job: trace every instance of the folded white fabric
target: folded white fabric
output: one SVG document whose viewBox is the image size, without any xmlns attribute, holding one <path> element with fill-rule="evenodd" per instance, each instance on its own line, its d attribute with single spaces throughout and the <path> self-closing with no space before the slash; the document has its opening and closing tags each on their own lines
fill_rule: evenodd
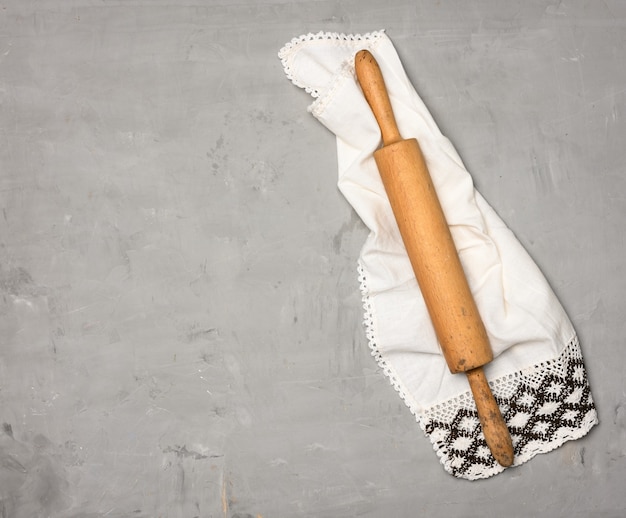
<svg viewBox="0 0 626 518">
<path fill-rule="evenodd" d="M 322 33 L 301 36 L 286 44 L 278 53 L 288 78 L 315 98 L 308 111 L 337 136 L 338 187 L 370 230 L 358 261 L 368 341 L 374 356 L 431 441 L 445 469 L 454 476 L 470 479 L 486 478 L 504 470 L 490 454 L 483 437 L 466 377 L 451 374 L 443 358 L 372 155 L 380 144 L 380 131 L 356 80 L 353 61 L 355 53 L 363 47 L 371 51 L 381 67 L 403 139 L 415 137 L 420 143 L 473 293 L 487 330 L 496 359 L 484 368 L 511 433 L 515 451 L 515 466 L 585 434 L 598 422 L 576 334 L 564 310 L 538 268 L 509 229 L 475 189 L 471 178 L 450 142 L 441 133 L 407 76 L 392 43 L 383 30 L 361 35 Z"/>
</svg>

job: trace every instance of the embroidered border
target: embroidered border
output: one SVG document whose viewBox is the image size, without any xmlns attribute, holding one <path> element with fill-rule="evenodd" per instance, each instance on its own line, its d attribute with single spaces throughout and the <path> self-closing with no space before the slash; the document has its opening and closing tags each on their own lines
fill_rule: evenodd
<svg viewBox="0 0 626 518">
<path fill-rule="evenodd" d="M 568 441 L 584 437 L 598 420 L 578 340 L 575 335 L 557 358 L 490 382 L 495 398 L 499 405 L 512 437 L 515 453 L 515 466 L 520 465 L 538 454 L 553 450 Z M 378 348 L 376 336 L 375 321 L 369 298 L 365 273 L 360 263 L 358 269 L 365 314 L 364 319 L 368 341 L 372 354 L 393 386 L 415 416 L 424 432 L 429 438 L 446 471 L 457 477 L 473 480 L 489 477 L 505 470 L 494 459 L 486 444 L 479 422 L 474 402 L 469 391 L 457 397 L 437 405 L 420 414 L 413 409 L 403 385 Z"/>
</svg>

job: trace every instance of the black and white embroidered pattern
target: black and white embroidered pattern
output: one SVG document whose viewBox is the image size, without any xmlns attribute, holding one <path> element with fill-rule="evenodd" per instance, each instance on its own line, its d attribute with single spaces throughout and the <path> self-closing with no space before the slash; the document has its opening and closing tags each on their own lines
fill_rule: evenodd
<svg viewBox="0 0 626 518">
<path fill-rule="evenodd" d="M 549 452 L 567 442 L 585 436 L 598 421 L 578 339 L 575 335 L 564 348 L 557 358 L 531 366 L 507 376 L 489 382 L 511 434 L 514 448 L 514 466 L 523 464 L 538 454 Z M 474 480 L 496 475 L 505 469 L 496 462 L 486 444 L 478 418 L 474 401 L 470 391 L 429 408 L 422 412 L 412 407 L 402 384 L 388 364 L 378 348 L 370 301 L 368 295 L 367 281 L 363 268 L 359 264 L 359 278 L 364 301 L 366 335 L 372 354 L 392 385 L 414 414 L 422 429 L 429 438 L 445 470 L 456 477 Z"/>
<path fill-rule="evenodd" d="M 581 437 L 597 422 L 597 416 L 577 339 L 573 338 L 558 359 L 541 364 L 527 373 L 494 382 L 492 387 L 512 437 L 515 453 L 515 464 L 519 465 L 539 453 L 550 451 L 567 441 Z M 489 477 L 503 470 L 490 453 L 485 442 L 474 405 L 459 404 L 456 399 L 456 413 L 450 414 L 450 408 L 443 412 L 440 406 L 422 421 L 424 430 L 431 440 L 447 471 L 457 477 L 473 479 Z M 507 397 L 498 396 L 503 393 L 510 392 L 513 387 L 513 393 Z M 470 398 L 463 397 L 462 401 L 471 402 Z"/>
</svg>

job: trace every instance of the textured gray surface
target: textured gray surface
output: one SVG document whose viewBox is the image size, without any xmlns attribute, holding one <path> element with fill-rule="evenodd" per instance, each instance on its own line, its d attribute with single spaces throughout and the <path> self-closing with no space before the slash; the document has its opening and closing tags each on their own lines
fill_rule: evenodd
<svg viewBox="0 0 626 518">
<path fill-rule="evenodd" d="M 624 145 L 626 137 L 626 4 L 622 2 L 491 1 L 205 1 L 9 0 L 0 5 L 0 291 L 0 517 L 224 517 L 482 516 L 619 517 L 626 511 L 626 390 L 624 380 L 625 204 Z M 364 335 L 355 262 L 367 231 L 335 188 L 335 139 L 305 111 L 310 98 L 287 81 L 275 53 L 292 37 L 315 31 L 364 32 L 386 28 L 420 94 L 474 176 L 477 187 L 512 228 L 546 274 L 578 330 L 601 422 L 588 436 L 489 480 L 471 483 L 447 476 L 418 426 L 371 358 Z"/>
</svg>

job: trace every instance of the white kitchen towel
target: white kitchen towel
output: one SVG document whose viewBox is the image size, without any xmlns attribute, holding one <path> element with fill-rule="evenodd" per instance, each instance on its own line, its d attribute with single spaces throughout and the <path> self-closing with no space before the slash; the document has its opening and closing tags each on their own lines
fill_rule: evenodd
<svg viewBox="0 0 626 518">
<path fill-rule="evenodd" d="M 295 37 L 278 52 L 288 79 L 315 97 L 308 111 L 337 136 L 338 187 L 370 230 L 359 257 L 358 267 L 365 312 L 366 333 L 373 355 L 430 440 L 446 471 L 459 478 L 480 479 L 503 471 L 486 446 L 465 375 L 451 374 L 443 357 L 373 158 L 373 153 L 380 145 L 380 131 L 354 75 L 354 54 L 365 47 L 376 57 L 384 77 L 402 137 L 418 139 L 492 345 L 495 359 L 484 369 L 511 433 L 515 451 L 514 466 L 586 434 L 598 421 L 575 330 L 549 285 L 523 247 L 482 196 L 474 188 L 472 179 L 450 142 L 444 137 L 408 78 L 391 41 L 383 30 L 360 35 L 349 35 L 323 32 Z"/>
</svg>

